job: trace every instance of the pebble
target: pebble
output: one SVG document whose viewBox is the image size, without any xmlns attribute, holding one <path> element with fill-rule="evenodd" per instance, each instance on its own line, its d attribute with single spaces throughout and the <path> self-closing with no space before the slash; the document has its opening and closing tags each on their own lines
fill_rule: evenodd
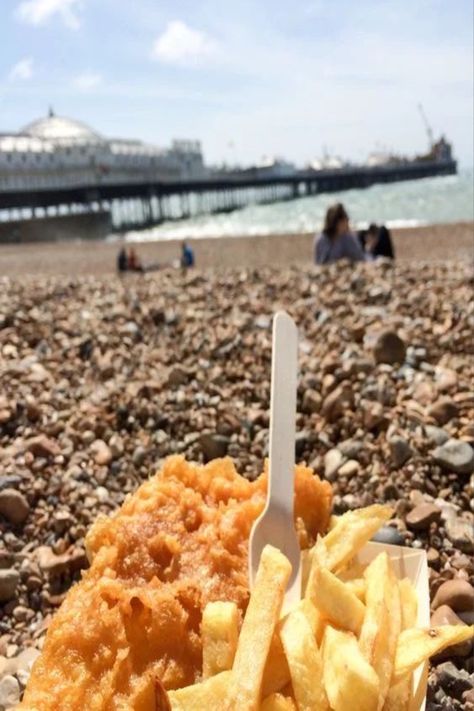
<svg viewBox="0 0 474 711">
<path fill-rule="evenodd" d="M 319 412 L 321 408 L 322 400 L 321 396 L 316 390 L 310 389 L 306 389 L 303 396 L 302 403 L 302 411 L 311 414 Z"/>
<path fill-rule="evenodd" d="M 28 441 L 27 446 L 28 451 L 32 453 L 36 457 L 53 458 L 61 453 L 61 450 L 57 442 L 45 435 L 41 435 L 34 437 Z"/>
<path fill-rule="evenodd" d="M 452 419 L 458 416 L 459 412 L 458 406 L 450 399 L 441 399 L 432 405 L 428 410 L 428 415 L 434 419 L 440 426 L 447 424 Z"/>
<path fill-rule="evenodd" d="M 336 477 L 338 470 L 342 465 L 345 459 L 339 449 L 334 448 L 330 450 L 325 454 L 324 461 L 324 472 L 325 478 L 329 481 L 334 481 Z"/>
<path fill-rule="evenodd" d="M 449 518 L 445 524 L 446 534 L 455 547 L 468 554 L 474 554 L 474 519 L 466 520 L 459 517 L 453 518 L 455 519 Z"/>
<path fill-rule="evenodd" d="M 474 450 L 468 443 L 455 439 L 450 439 L 432 452 L 433 460 L 443 468 L 461 475 L 468 475 L 474 473 Z"/>
<path fill-rule="evenodd" d="M 8 601 L 15 597 L 17 588 L 20 581 L 20 575 L 15 569 L 0 569 L 0 603 Z"/>
<path fill-rule="evenodd" d="M 389 543 L 429 550 L 432 599 L 447 581 L 474 583 L 468 526 L 474 513 L 474 471 L 463 476 L 454 465 L 440 463 L 432 453 L 454 438 L 470 458 L 474 439 L 474 363 L 472 359 L 472 316 L 466 306 L 472 287 L 469 266 L 460 262 L 440 264 L 397 263 L 392 267 L 388 286 L 386 268 L 375 264 L 314 270 L 312 266 L 266 267 L 192 272 L 184 281 L 178 269 L 140 276 L 125 286 L 118 278 L 9 277 L 0 295 L 0 347 L 5 373 L 1 395 L 0 492 L 10 488 L 24 497 L 31 510 L 22 524 L 15 524 L 0 514 L 1 568 L 21 575 L 12 598 L 0 606 L 0 653 L 11 658 L 32 645 L 40 647 L 49 618 L 87 564 L 83 538 L 98 514 L 112 512 L 170 453 L 198 462 L 229 454 L 240 472 L 252 479 L 260 472 L 268 449 L 271 347 L 271 316 L 276 306 L 287 309 L 297 322 L 300 336 L 296 456 L 324 472 L 325 456 L 335 448 L 339 453 L 334 482 L 336 512 L 386 500 L 396 508 L 396 526 L 385 526 L 379 535 Z M 418 504 L 434 504 L 442 510 L 442 518 L 418 532 L 407 525 L 406 518 Z M 458 711 L 462 702 L 446 694 L 435 679 L 436 706 Z M 473 673 L 470 657 L 456 657 L 456 665 Z M 106 457 L 95 460 L 92 449 L 97 440 Z M 399 436 L 411 449 L 408 459 L 396 443 Z M 466 622 L 474 613 L 457 611 Z M 438 420 L 452 415 L 442 427 Z"/>
<path fill-rule="evenodd" d="M 356 460 L 348 460 L 339 468 L 338 472 L 338 476 L 350 478 L 357 474 L 360 470 L 360 463 Z"/>
<path fill-rule="evenodd" d="M 437 591 L 432 603 L 432 609 L 435 610 L 443 605 L 448 605 L 455 613 L 466 612 L 474 611 L 474 589 L 472 585 L 465 580 L 459 579 L 445 581 Z"/>
<path fill-rule="evenodd" d="M 20 700 L 20 686 L 16 678 L 11 675 L 5 675 L 0 681 L 0 709 L 7 711 L 8 709 L 16 707 Z"/>
<path fill-rule="evenodd" d="M 409 443 L 402 436 L 393 436 L 389 441 L 389 443 L 391 458 L 396 468 L 400 468 L 412 457 L 413 453 Z"/>
<path fill-rule="evenodd" d="M 437 667 L 436 672 L 439 682 L 445 693 L 457 699 L 461 700 L 462 696 L 465 691 L 470 691 L 474 686 L 474 681 L 471 675 L 470 675 L 464 670 L 457 669 L 455 665 L 451 662 L 445 662 Z"/>
<path fill-rule="evenodd" d="M 441 515 L 441 509 L 436 505 L 428 503 L 421 503 L 411 510 L 406 517 L 406 523 L 409 528 L 416 531 L 422 531 L 428 528 L 432 523 L 439 522 Z"/>
<path fill-rule="evenodd" d="M 203 434 L 200 438 L 200 444 L 204 457 L 205 461 L 209 461 L 213 459 L 226 457 L 229 445 L 229 438 L 224 436 L 215 434 Z"/>
<path fill-rule="evenodd" d="M 108 465 L 112 461 L 113 455 L 111 450 L 109 446 L 101 439 L 96 439 L 91 445 L 90 450 L 96 464 L 103 466 Z"/>
<path fill-rule="evenodd" d="M 395 527 L 389 526 L 383 526 L 372 538 L 371 540 L 376 542 L 390 545 L 394 545 L 401 546 L 405 545 L 405 538 L 401 534 Z"/>
<path fill-rule="evenodd" d="M 7 488 L 0 491 L 0 515 L 7 519 L 11 523 L 15 525 L 22 525 L 26 520 L 30 511 L 30 507 L 26 498 L 22 493 L 14 489 Z"/>
<path fill-rule="evenodd" d="M 432 425 L 425 425 L 424 430 L 427 437 L 429 441 L 436 445 L 441 446 L 450 439 L 449 433 L 445 430 L 439 427 Z"/>
<path fill-rule="evenodd" d="M 404 362 L 406 353 L 406 347 L 404 342 L 395 331 L 385 331 L 379 335 L 374 346 L 374 356 L 376 363 L 382 363 L 393 364 L 397 363 L 401 364 Z"/>
</svg>

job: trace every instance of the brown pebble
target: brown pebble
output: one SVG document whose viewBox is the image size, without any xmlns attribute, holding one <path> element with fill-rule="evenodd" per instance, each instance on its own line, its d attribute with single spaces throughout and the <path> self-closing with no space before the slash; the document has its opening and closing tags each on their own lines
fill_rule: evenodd
<svg viewBox="0 0 474 711">
<path fill-rule="evenodd" d="M 421 531 L 429 528 L 431 524 L 439 521 L 442 513 L 440 508 L 433 504 L 427 503 L 423 503 L 418 505 L 410 512 L 406 515 L 406 523 L 409 528 L 416 531 Z"/>
<path fill-rule="evenodd" d="M 470 583 L 464 580 L 458 579 L 453 580 L 449 580 L 443 583 L 438 590 L 434 598 L 432 605 L 433 610 L 435 610 L 443 605 L 447 605 L 456 612 L 469 612 L 474 610 L 474 589 Z"/>
<path fill-rule="evenodd" d="M 465 624 L 448 605 L 442 605 L 434 611 L 431 617 L 430 623 L 431 627 L 446 625 L 461 625 L 465 626 Z M 443 661 L 452 657 L 466 657 L 470 655 L 473 645 L 472 640 L 467 640 L 467 641 L 451 646 L 435 657 L 435 661 Z"/>
</svg>

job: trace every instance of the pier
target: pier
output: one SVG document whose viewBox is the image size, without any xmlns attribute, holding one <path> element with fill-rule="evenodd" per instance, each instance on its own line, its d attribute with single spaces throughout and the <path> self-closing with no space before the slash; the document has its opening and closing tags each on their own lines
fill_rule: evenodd
<svg viewBox="0 0 474 711">
<path fill-rule="evenodd" d="M 100 183 L 32 190 L 0 190 L 0 210 L 3 216 L 3 223 L 29 221 L 36 219 L 98 214 L 103 225 L 103 214 L 109 214 L 110 230 L 118 232 L 134 229 L 144 229 L 168 220 L 177 220 L 205 214 L 228 212 L 253 204 L 266 204 L 324 193 L 365 188 L 378 184 L 452 174 L 456 173 L 456 162 L 452 160 L 440 161 L 422 160 L 373 167 L 357 166 L 331 170 L 303 170 L 283 175 L 263 174 L 258 168 L 232 173 L 214 173 L 204 178 L 189 180 L 172 180 L 165 182 L 152 182 Z"/>
</svg>

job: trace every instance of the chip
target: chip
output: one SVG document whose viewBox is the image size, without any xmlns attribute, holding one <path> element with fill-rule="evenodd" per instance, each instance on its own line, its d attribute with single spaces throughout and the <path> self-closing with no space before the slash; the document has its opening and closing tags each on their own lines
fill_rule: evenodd
<svg viewBox="0 0 474 711">
<path fill-rule="evenodd" d="M 239 612 L 236 604 L 232 602 L 210 602 L 204 610 L 201 627 L 201 635 L 203 647 L 203 679 L 209 678 L 220 672 L 231 669 L 234 659 L 237 646 L 239 631 Z"/>
<path fill-rule="evenodd" d="M 365 606 L 352 591 L 340 580 L 327 569 L 314 566 L 313 572 L 305 594 L 318 610 L 323 618 L 327 619 L 333 625 L 353 632 L 358 635 L 361 628 L 365 613 Z"/>
<path fill-rule="evenodd" d="M 474 626 L 460 625 L 445 625 L 428 629 L 412 628 L 401 632 L 397 644 L 394 673 L 396 680 L 417 668 L 423 661 L 451 646 L 474 638 Z"/>
<path fill-rule="evenodd" d="M 361 653 L 356 637 L 351 633 L 337 630 L 328 625 L 325 632 L 323 644 L 323 676 L 325 689 L 331 708 L 335 711 L 376 711 L 378 705 L 380 684 L 377 674 Z"/>
<path fill-rule="evenodd" d="M 307 617 L 300 608 L 289 614 L 280 627 L 280 635 L 287 659 L 290 672 L 293 690 L 299 711 L 326 711 L 330 711 L 323 683 L 322 656 L 317 646 L 315 636 Z"/>
<path fill-rule="evenodd" d="M 279 617 L 286 589 L 291 573 L 291 565 L 286 557 L 274 547 L 266 545 L 262 553 L 254 587 L 243 623 L 238 643 L 226 700 L 220 708 L 232 711 L 256 711 L 259 705 L 264 671 L 272 639 Z"/>
<path fill-rule="evenodd" d="M 231 671 L 221 673 L 202 682 L 176 690 L 167 692 L 171 705 L 172 711 L 209 711 L 220 708 L 222 700 L 226 695 L 231 678 Z"/>
<path fill-rule="evenodd" d="M 279 693 L 274 693 L 267 697 L 262 703 L 260 707 L 260 711 L 297 711 L 294 701 L 289 697 Z"/>
</svg>

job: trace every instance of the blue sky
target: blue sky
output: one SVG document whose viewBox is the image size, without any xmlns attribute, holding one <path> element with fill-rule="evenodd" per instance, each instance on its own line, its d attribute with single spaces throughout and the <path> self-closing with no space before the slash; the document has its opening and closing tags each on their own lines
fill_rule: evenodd
<svg viewBox="0 0 474 711">
<path fill-rule="evenodd" d="M 80 118 L 107 136 L 139 138 L 165 146 L 175 137 L 201 139 L 207 161 L 251 162 L 265 155 L 282 155 L 299 163 L 321 155 L 323 148 L 352 159 L 363 159 L 378 145 L 409 154 L 424 148 L 427 140 L 416 106 L 421 101 L 436 133 L 445 131 L 454 143 L 456 155 L 465 166 L 473 164 L 473 0 L 279 0 L 237 0 L 231 3 L 220 0 L 1 0 L 0 35 L 0 131 L 15 130 L 46 112 L 50 103 L 59 114 Z"/>
</svg>

